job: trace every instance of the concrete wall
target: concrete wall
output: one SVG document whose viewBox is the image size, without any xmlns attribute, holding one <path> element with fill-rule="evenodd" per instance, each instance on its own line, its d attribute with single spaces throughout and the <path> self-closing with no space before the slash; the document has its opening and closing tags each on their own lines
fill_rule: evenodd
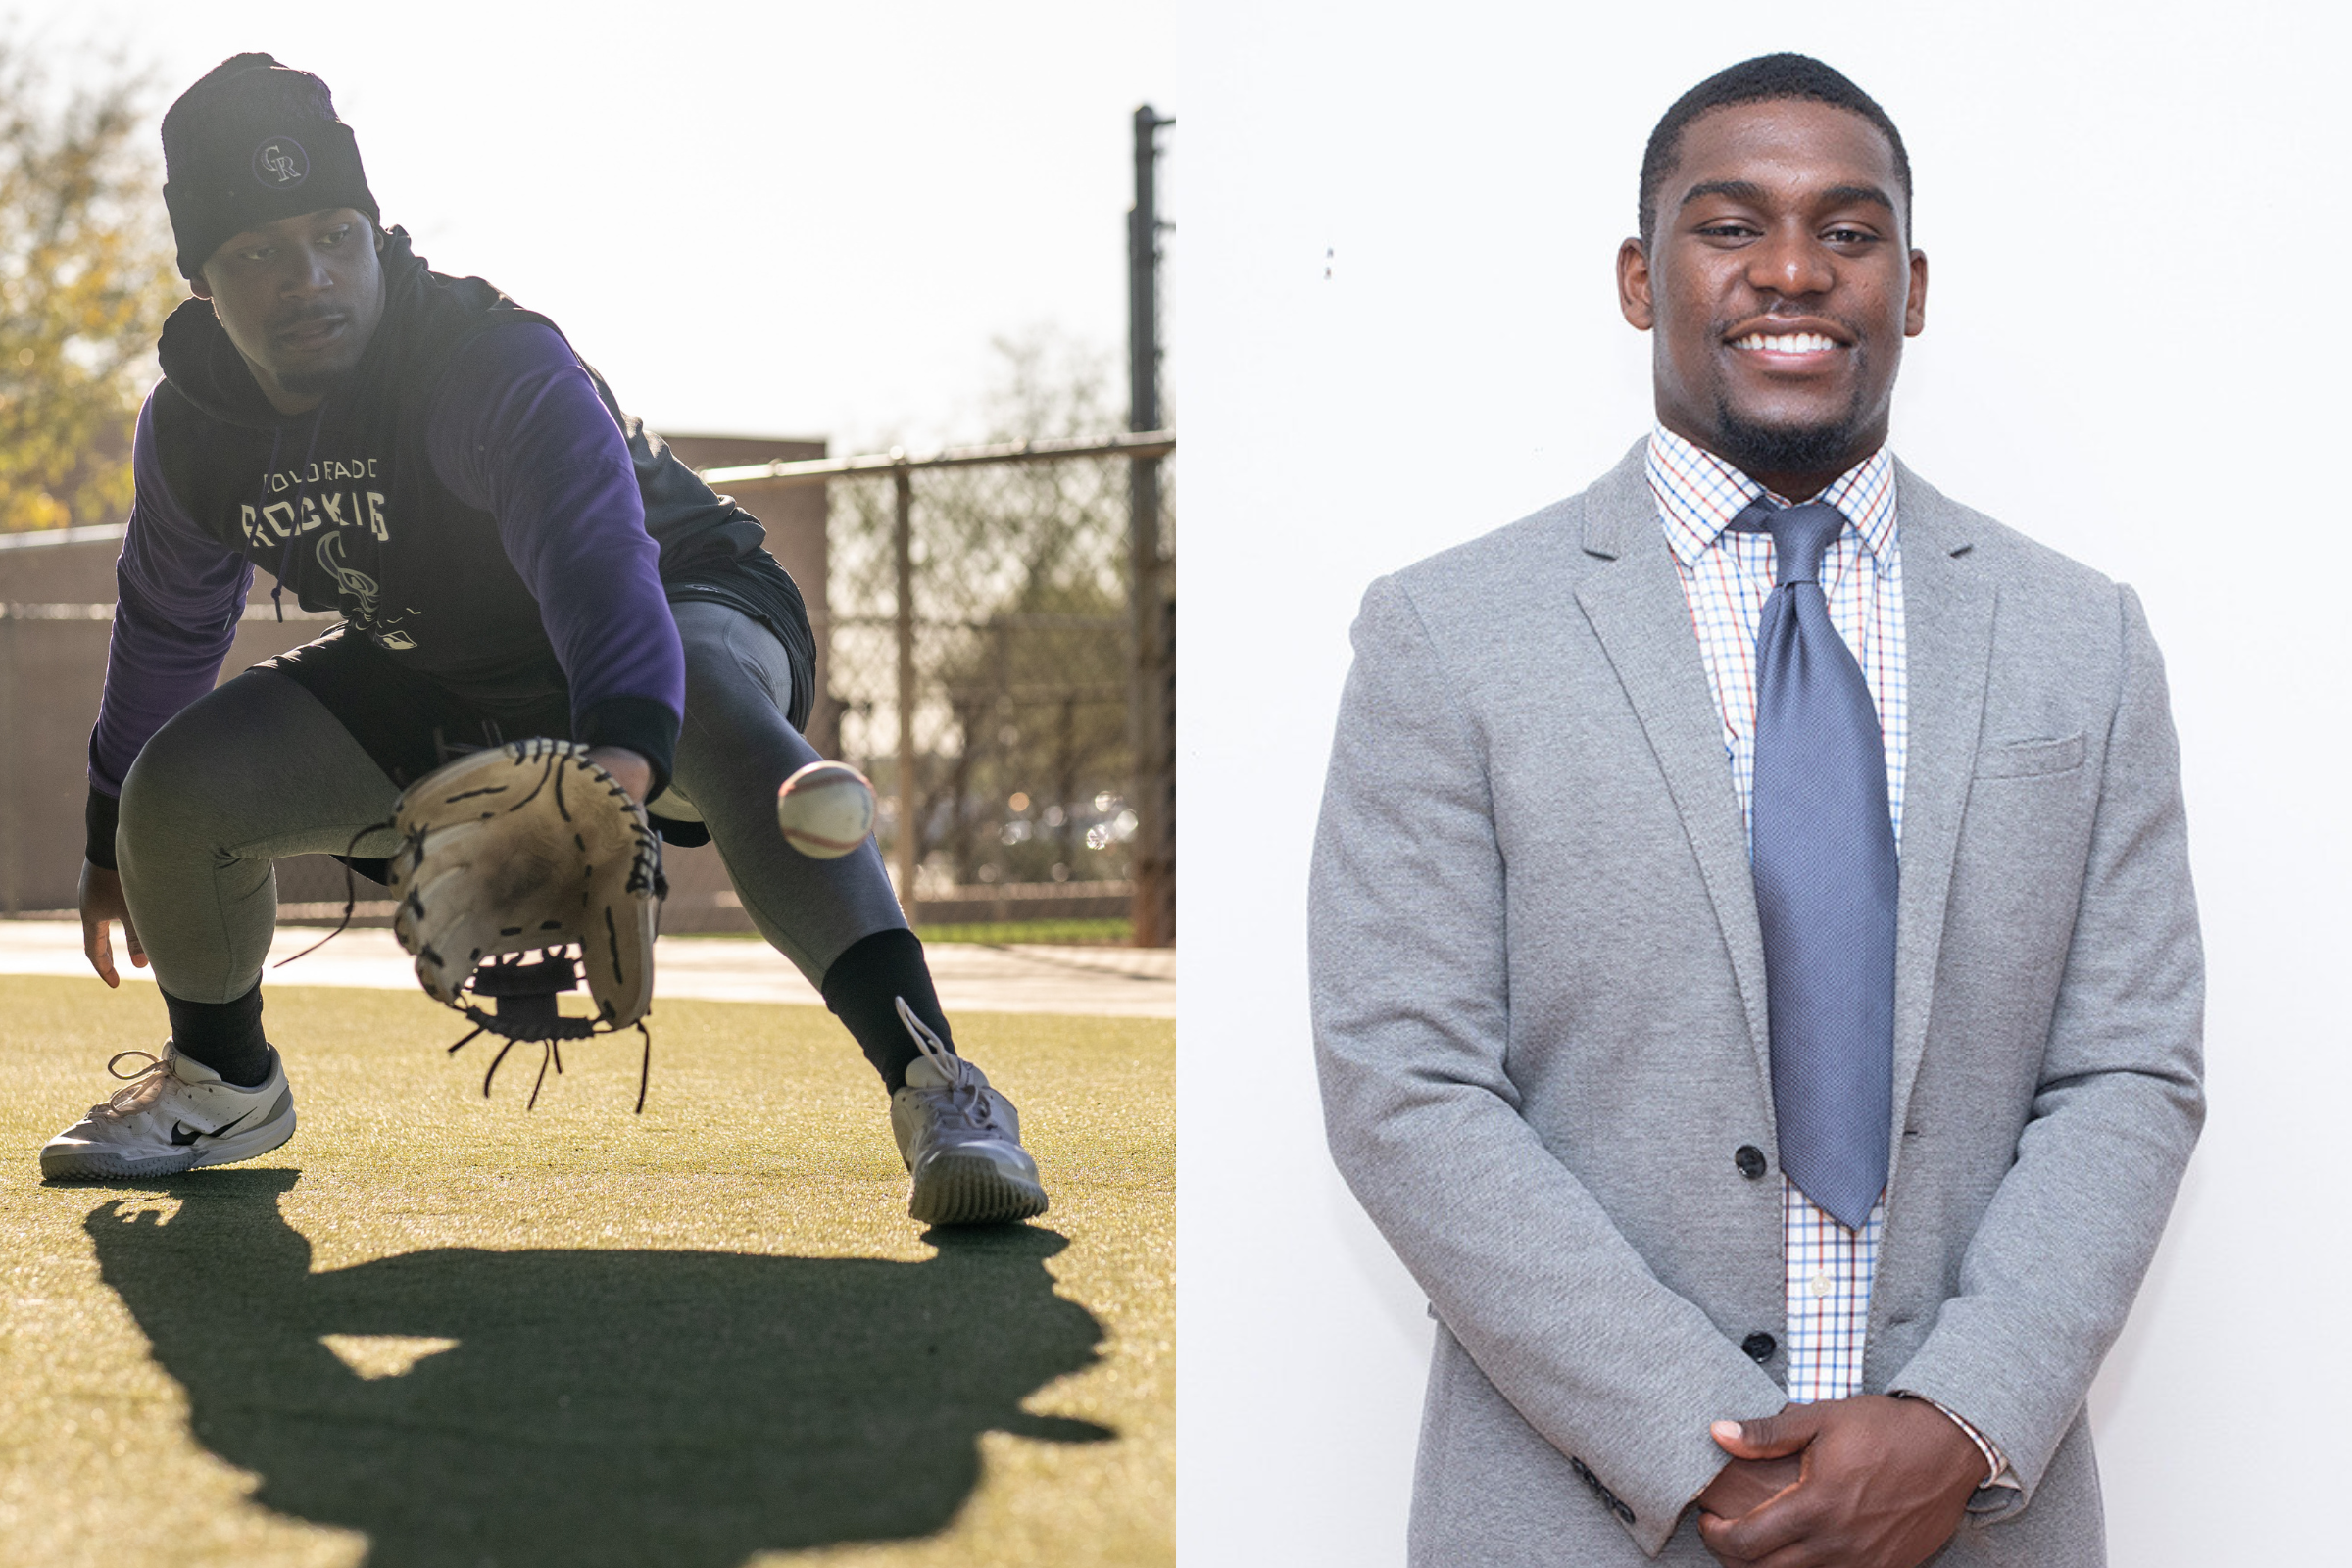
<svg viewBox="0 0 2352 1568">
<path fill-rule="evenodd" d="M 0 912 L 13 914 L 73 907 L 82 859 L 87 740 L 103 687 L 121 525 L 28 535 L 0 535 Z M 258 591 L 223 666 L 224 677 L 325 632 L 332 620 L 289 609 L 286 622 L 256 618 L 271 612 L 267 594 Z M 328 898 L 328 891 L 307 892 L 321 873 L 297 871 L 289 879 L 288 898 Z M 340 868 L 335 867 L 331 897 L 342 900 Z"/>
</svg>

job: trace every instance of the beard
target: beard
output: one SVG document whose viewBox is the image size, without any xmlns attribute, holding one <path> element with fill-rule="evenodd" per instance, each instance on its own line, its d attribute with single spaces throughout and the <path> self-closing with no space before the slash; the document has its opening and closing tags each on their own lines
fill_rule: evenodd
<svg viewBox="0 0 2352 1568">
<path fill-rule="evenodd" d="M 1748 475 L 1836 473 L 1850 466 L 1863 422 L 1860 407 L 1849 408 L 1842 416 L 1830 423 L 1801 427 L 1768 425 L 1745 418 L 1719 396 L 1716 408 L 1717 436 L 1722 445 L 1721 455 Z"/>
<path fill-rule="evenodd" d="M 1735 408 L 1727 387 L 1719 380 L 1712 386 L 1715 452 L 1751 477 L 1768 474 L 1788 478 L 1822 475 L 1826 483 L 1867 456 L 1871 446 L 1867 434 L 1885 416 L 1886 387 L 1879 387 L 1875 406 L 1869 370 L 1877 353 L 1860 332 L 1850 328 L 1855 371 L 1846 405 L 1841 409 L 1815 413 L 1810 423 L 1768 422 Z M 1718 340 L 1729 335 L 1732 323 L 1721 323 L 1715 329 Z"/>
</svg>

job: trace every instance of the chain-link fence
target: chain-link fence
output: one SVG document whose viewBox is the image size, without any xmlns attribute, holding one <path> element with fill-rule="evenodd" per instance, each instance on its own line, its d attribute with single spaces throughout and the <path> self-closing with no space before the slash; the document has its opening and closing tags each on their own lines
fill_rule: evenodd
<svg viewBox="0 0 2352 1568">
<path fill-rule="evenodd" d="M 827 487 L 828 605 L 817 629 L 825 651 L 811 741 L 868 773 L 881 799 L 877 837 L 910 911 L 927 922 L 1131 915 L 1137 941 L 1172 941 L 1172 725 L 1163 693 L 1172 692 L 1171 575 L 1170 436 L 1157 432 L 1100 440 L 1067 440 L 711 470 L 706 474 L 719 489 L 822 483 Z M 1140 557 L 1135 529 L 1139 489 L 1156 501 Z"/>
</svg>

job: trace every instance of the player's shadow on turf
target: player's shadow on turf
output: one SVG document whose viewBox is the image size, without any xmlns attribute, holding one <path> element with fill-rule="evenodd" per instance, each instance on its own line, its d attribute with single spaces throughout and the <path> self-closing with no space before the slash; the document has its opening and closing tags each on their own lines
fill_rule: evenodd
<svg viewBox="0 0 2352 1568">
<path fill-rule="evenodd" d="M 282 1513 L 367 1533 L 370 1568 L 659 1563 L 730 1568 L 758 1551 L 923 1536 L 946 1527 L 978 1480 L 977 1437 L 990 1430 L 1054 1442 L 1100 1442 L 1115 1434 L 1087 1422 L 1025 1413 L 1020 1402 L 1049 1382 L 1094 1363 L 1102 1331 L 1087 1310 L 1057 1296 L 1044 1262 L 1067 1244 L 1054 1232 L 1026 1226 L 930 1233 L 940 1253 L 921 1263 L 648 1250 L 424 1250 L 314 1275 L 309 1242 L 282 1219 L 277 1202 L 298 1172 L 212 1171 L 162 1186 L 181 1202 L 168 1224 L 130 1199 L 105 1202 L 87 1218 L 102 1271 L 189 1396 L 194 1435 L 219 1456 L 261 1477 L 255 1499 Z M 326 1336 L 395 1336 L 457 1342 L 395 1375 L 360 1376 L 326 1345 Z"/>
</svg>

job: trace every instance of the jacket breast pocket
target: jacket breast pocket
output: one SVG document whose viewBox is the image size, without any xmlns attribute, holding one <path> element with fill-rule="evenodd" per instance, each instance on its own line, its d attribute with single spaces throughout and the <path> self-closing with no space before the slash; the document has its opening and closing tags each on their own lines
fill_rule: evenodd
<svg viewBox="0 0 2352 1568">
<path fill-rule="evenodd" d="M 2081 732 L 2059 739 L 2037 739 L 1999 743 L 1983 748 L 1977 755 L 1974 775 L 1979 780 L 2034 777 L 2070 772 L 2082 766 L 2085 756 L 2085 737 Z"/>
</svg>

